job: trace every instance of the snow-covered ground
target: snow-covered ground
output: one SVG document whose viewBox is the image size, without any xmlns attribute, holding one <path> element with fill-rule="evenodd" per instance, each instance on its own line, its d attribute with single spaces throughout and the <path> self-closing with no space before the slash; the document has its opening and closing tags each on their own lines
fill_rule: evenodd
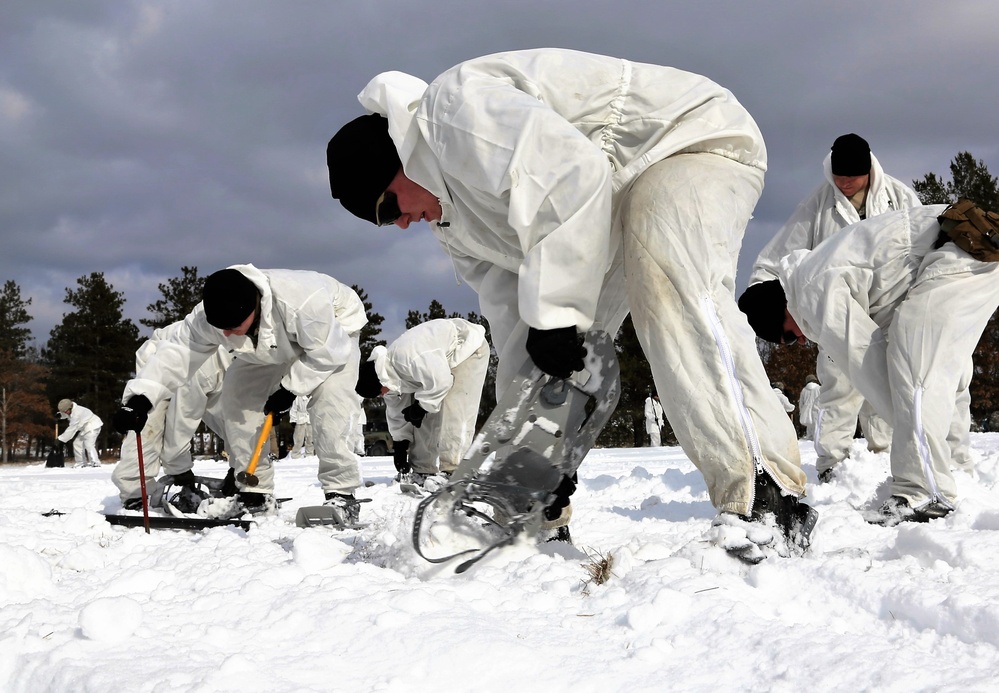
<svg viewBox="0 0 999 693">
<path fill-rule="evenodd" d="M 801 558 L 772 558 L 750 568 L 700 541 L 714 515 L 699 474 L 678 448 L 597 450 L 583 463 L 572 528 L 576 546 L 519 544 L 495 553 L 463 575 L 422 561 L 411 549 L 410 534 L 416 499 L 398 493 L 390 458 L 363 459 L 366 529 L 345 532 L 293 526 L 297 507 L 322 502 L 313 459 L 278 461 L 277 494 L 294 498 L 248 532 L 222 527 L 199 533 L 112 528 L 100 513 L 119 510 L 109 464 L 97 469 L 0 468 L 0 689 L 6 693 L 267 692 L 346 691 L 441 692 L 788 691 L 996 691 L 999 673 L 999 434 L 973 434 L 978 478 L 959 473 L 960 507 L 946 519 L 888 529 L 867 525 L 858 512 L 884 495 L 888 456 L 869 453 L 859 440 L 838 481 L 807 489 L 821 516 L 810 553 Z M 587 565 L 611 559 L 611 575 L 603 585 L 589 581 Z M 196 465 L 197 474 L 222 477 L 224 464 L 208 461 Z M 809 480 L 815 481 L 813 446 L 801 444 Z M 45 518 L 51 508 L 67 514 Z"/>
</svg>

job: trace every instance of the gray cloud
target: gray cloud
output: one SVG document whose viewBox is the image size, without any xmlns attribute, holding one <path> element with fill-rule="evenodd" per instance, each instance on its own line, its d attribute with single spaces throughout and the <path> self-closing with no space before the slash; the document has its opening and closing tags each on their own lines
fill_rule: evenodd
<svg viewBox="0 0 999 693">
<path fill-rule="evenodd" d="M 820 179 L 820 162 L 835 136 L 852 130 L 866 137 L 889 173 L 908 182 L 930 171 L 946 176 L 952 156 L 965 149 L 999 171 L 999 147 L 993 134 L 998 65 L 992 46 L 999 6 L 987 1 L 880 3 L 845 1 L 820 5 L 782 0 L 767 2 L 596 2 L 589 0 L 474 4 L 445 0 L 427 8 L 402 0 L 372 0 L 368 2 L 120 1 L 97 2 L 5 0 L 0 23 L 0 227 L 3 233 L 0 280 L 15 279 L 31 303 L 33 337 L 41 345 L 67 308 L 61 300 L 78 277 L 100 270 L 127 298 L 126 315 L 137 321 L 158 296 L 157 285 L 194 264 L 204 273 L 235 262 L 319 270 L 366 289 L 390 339 L 401 332 L 407 309 L 424 310 L 434 297 L 456 312 L 477 310 L 476 296 L 465 286 L 457 286 L 449 262 L 425 228 L 376 229 L 347 215 L 328 197 L 324 144 L 340 125 L 361 112 L 355 94 L 378 72 L 397 68 L 427 80 L 464 59 L 502 50 L 543 46 L 570 47 L 700 72 L 729 88 L 752 111 L 767 139 L 770 163 L 766 187 L 746 236 L 739 270 L 743 281 L 758 250 Z"/>
</svg>

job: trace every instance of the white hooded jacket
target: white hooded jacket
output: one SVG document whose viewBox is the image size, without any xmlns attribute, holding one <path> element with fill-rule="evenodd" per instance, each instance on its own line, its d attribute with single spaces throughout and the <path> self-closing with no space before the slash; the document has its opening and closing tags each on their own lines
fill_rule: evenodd
<svg viewBox="0 0 999 693">
<path fill-rule="evenodd" d="M 462 276 L 479 295 L 482 314 L 489 320 L 497 346 L 503 344 L 517 318 L 538 329 L 574 326 L 583 331 L 592 325 L 603 278 L 620 247 L 615 205 L 634 180 L 651 165 L 677 153 L 714 153 L 765 171 L 766 154 L 762 136 L 753 119 L 728 90 L 703 77 L 671 68 L 560 49 L 538 49 L 487 56 L 462 63 L 439 76 L 431 85 L 398 71 L 377 75 L 358 96 L 365 109 L 384 115 L 407 177 L 439 197 L 443 220 L 432 228 Z"/>
<path fill-rule="evenodd" d="M 208 324 L 202 304 L 198 304 L 182 323 L 156 344 L 156 351 L 126 386 L 123 401 L 134 395 L 145 395 L 154 406 L 182 384 L 191 379 L 203 363 L 223 345 L 240 360 L 263 364 L 293 364 L 280 384 L 295 395 L 307 395 L 346 364 L 351 352 L 351 341 L 367 322 L 363 303 L 353 290 L 329 276 L 309 271 L 285 270 L 261 270 L 248 264 L 231 266 L 252 281 L 260 292 L 260 316 L 256 342 L 249 336 L 224 336 L 223 331 Z"/>
<path fill-rule="evenodd" d="M 766 245 L 757 257 L 749 281 L 749 286 L 778 278 L 778 264 L 784 256 L 795 250 L 809 250 L 847 226 L 862 221 L 855 207 L 835 185 L 832 173 L 830 152 L 823 161 L 823 170 L 826 181 L 814 190 L 796 209 L 790 218 Z M 865 205 L 867 219 L 895 210 L 922 205 L 916 193 L 902 182 L 886 174 L 876 156 L 872 153 L 870 183 Z"/>
<path fill-rule="evenodd" d="M 74 402 L 72 410 L 68 418 L 69 422 L 67 428 L 57 438 L 62 442 L 68 442 L 79 433 L 85 433 L 97 430 L 101 428 L 103 424 L 102 420 L 91 410 Z"/>
<path fill-rule="evenodd" d="M 369 360 L 374 362 L 376 372 L 382 385 L 394 394 L 411 394 L 429 414 L 439 411 L 443 400 L 453 385 L 453 369 L 474 354 L 486 341 L 484 327 L 459 318 L 430 320 L 409 329 L 387 347 L 381 346 L 375 348 Z"/>
</svg>

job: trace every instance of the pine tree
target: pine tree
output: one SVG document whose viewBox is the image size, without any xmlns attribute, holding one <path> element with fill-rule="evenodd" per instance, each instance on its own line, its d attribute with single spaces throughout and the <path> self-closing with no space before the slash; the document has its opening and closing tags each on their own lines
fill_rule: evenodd
<svg viewBox="0 0 999 693">
<path fill-rule="evenodd" d="M 950 163 L 951 180 L 945 182 L 933 172 L 926 174 L 922 180 L 913 180 L 913 187 L 923 205 L 955 203 L 959 198 L 968 198 L 987 211 L 999 211 L 999 184 L 996 177 L 991 175 L 983 160 L 977 160 L 968 152 L 959 152 Z"/>
<path fill-rule="evenodd" d="M 140 323 L 153 329 L 165 327 L 183 319 L 201 302 L 205 278 L 198 276 L 198 267 L 182 266 L 182 276 L 169 279 L 166 284 L 161 283 L 157 286 L 164 297 L 147 306 L 147 310 L 152 314 L 152 318 L 140 319 Z"/>
<path fill-rule="evenodd" d="M 27 308 L 31 303 L 31 298 L 23 299 L 19 285 L 15 281 L 7 280 L 0 292 L 0 352 L 8 352 L 16 359 L 24 358 L 31 334 L 30 329 L 23 327 L 32 320 L 32 316 L 27 312 Z"/>
<path fill-rule="evenodd" d="M 113 433 L 109 422 L 117 408 L 122 391 L 134 368 L 136 350 L 140 343 L 138 327 L 130 320 L 123 317 L 124 296 L 107 283 L 102 272 L 94 272 L 77 280 L 77 290 L 67 289 L 64 302 L 74 307 L 75 311 L 64 314 L 62 322 L 54 327 L 42 357 L 51 370 L 48 390 L 52 406 L 61 398 L 69 398 L 94 411 L 106 423 L 100 436 L 106 449 Z"/>
<path fill-rule="evenodd" d="M 362 362 L 367 360 L 375 346 L 385 345 L 385 340 L 379 338 L 384 317 L 372 310 L 372 304 L 364 289 L 355 284 L 349 287 L 356 292 L 363 304 L 368 322 L 361 330 L 359 342 Z"/>
</svg>

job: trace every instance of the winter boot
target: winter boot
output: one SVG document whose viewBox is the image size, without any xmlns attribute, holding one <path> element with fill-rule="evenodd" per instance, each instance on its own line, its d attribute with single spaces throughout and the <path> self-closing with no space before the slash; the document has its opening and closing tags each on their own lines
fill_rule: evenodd
<svg viewBox="0 0 999 693">
<path fill-rule="evenodd" d="M 818 518 L 817 512 L 809 506 L 799 501 L 799 497 L 792 495 L 784 495 L 774 480 L 767 472 L 761 470 L 756 472 L 755 483 L 755 498 L 749 520 L 752 522 L 767 523 L 769 516 L 773 516 L 773 521 L 786 540 L 788 549 L 796 549 L 802 554 L 810 545 L 810 535 Z"/>
<path fill-rule="evenodd" d="M 886 527 L 893 527 L 903 522 L 927 522 L 932 519 L 944 517 L 951 512 L 950 508 L 936 500 L 932 500 L 924 505 L 914 509 L 904 497 L 891 495 L 877 511 L 865 515 L 865 519 L 868 523 Z"/>
<path fill-rule="evenodd" d="M 123 509 L 130 510 L 143 510 L 143 500 L 141 496 L 139 497 L 134 497 L 126 499 L 123 503 Z"/>
<path fill-rule="evenodd" d="M 357 525 L 359 521 L 360 507 L 360 501 L 355 498 L 352 494 L 342 494 L 334 492 L 327 492 L 325 495 L 326 500 L 324 506 L 334 508 L 339 515 L 338 524 L 349 527 Z"/>
</svg>

